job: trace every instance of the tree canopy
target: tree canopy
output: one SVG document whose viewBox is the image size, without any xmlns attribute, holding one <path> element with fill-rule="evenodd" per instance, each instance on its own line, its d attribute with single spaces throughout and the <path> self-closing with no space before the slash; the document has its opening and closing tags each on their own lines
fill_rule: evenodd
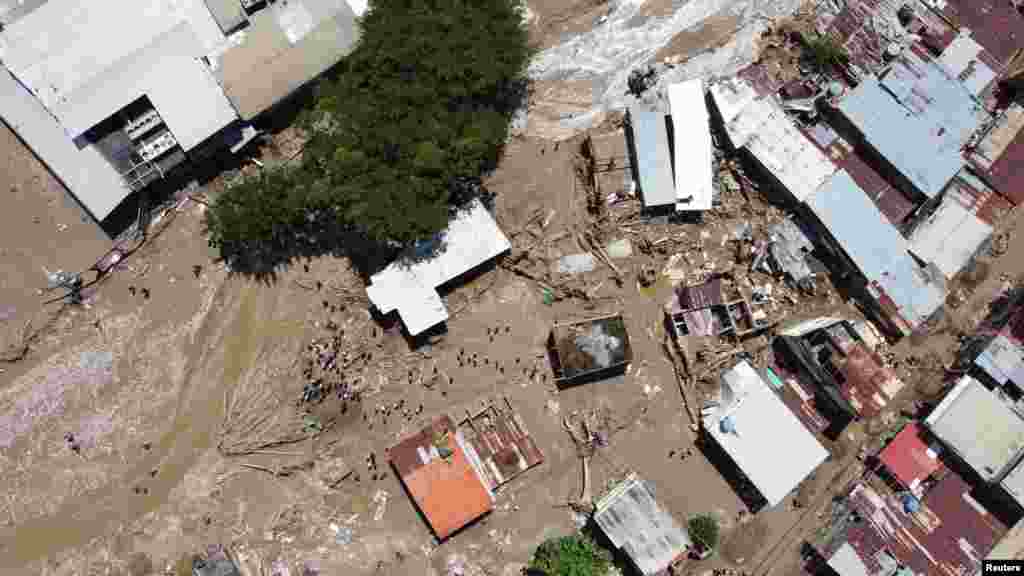
<svg viewBox="0 0 1024 576">
<path fill-rule="evenodd" d="M 452 211 L 480 193 L 481 175 L 496 165 L 510 120 L 525 96 L 525 70 L 532 52 L 516 0 L 376 0 L 360 20 L 361 38 L 353 52 L 340 64 L 334 79 L 322 82 L 315 104 L 300 123 L 308 138 L 301 164 L 296 169 L 274 169 L 230 187 L 213 201 L 206 219 L 211 243 L 227 257 L 243 255 L 262 258 L 285 251 L 296 241 L 315 245 L 340 230 L 353 233 L 378 246 L 405 247 L 444 229 Z"/>
<path fill-rule="evenodd" d="M 611 556 L 607 551 L 599 547 L 589 538 L 582 534 L 548 539 L 538 547 L 530 564 L 530 569 L 541 572 L 549 576 L 604 576 L 608 574 L 612 565 Z"/>
</svg>

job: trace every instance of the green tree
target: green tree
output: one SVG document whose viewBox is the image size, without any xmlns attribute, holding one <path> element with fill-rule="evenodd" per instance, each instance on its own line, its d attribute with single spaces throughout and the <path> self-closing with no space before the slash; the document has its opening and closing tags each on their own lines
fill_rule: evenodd
<svg viewBox="0 0 1024 576">
<path fill-rule="evenodd" d="M 548 576 L 604 576 L 608 573 L 612 565 L 610 553 L 599 547 L 588 537 L 579 534 L 546 540 L 538 547 L 530 564 L 530 568 L 542 571 Z"/>
<path fill-rule="evenodd" d="M 818 70 L 825 71 L 835 66 L 846 64 L 849 60 L 849 56 L 845 49 L 834 40 L 831 36 L 825 35 L 818 35 L 806 41 L 807 47 L 810 53 L 811 60 Z"/>
<path fill-rule="evenodd" d="M 709 515 L 699 515 L 692 518 L 688 521 L 688 528 L 690 536 L 693 540 L 711 550 L 717 549 L 719 538 L 719 525 L 716 519 Z"/>
<path fill-rule="evenodd" d="M 335 79 L 320 84 L 316 101 L 300 124 L 308 139 L 299 169 L 273 172 L 232 186 L 214 200 L 208 212 L 209 241 L 229 256 L 278 254 L 297 238 L 308 238 L 315 243 L 339 231 L 354 234 L 380 246 L 407 247 L 442 230 L 455 209 L 481 192 L 482 175 L 497 164 L 512 116 L 525 97 L 526 67 L 532 54 L 518 0 L 416 0 L 377 0 L 360 20 L 361 38 L 354 50 L 342 61 Z"/>
</svg>

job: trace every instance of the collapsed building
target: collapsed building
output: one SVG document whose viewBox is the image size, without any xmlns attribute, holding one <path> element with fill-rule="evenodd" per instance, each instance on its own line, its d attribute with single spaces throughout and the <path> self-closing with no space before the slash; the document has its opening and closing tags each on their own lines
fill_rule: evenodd
<svg viewBox="0 0 1024 576">
<path fill-rule="evenodd" d="M 610 377 L 622 373 L 632 360 L 632 350 L 623 317 L 619 313 L 598 318 L 576 322 L 557 324 L 552 328 L 547 341 L 548 356 L 554 373 L 555 381 L 559 386 L 568 386 Z"/>
</svg>

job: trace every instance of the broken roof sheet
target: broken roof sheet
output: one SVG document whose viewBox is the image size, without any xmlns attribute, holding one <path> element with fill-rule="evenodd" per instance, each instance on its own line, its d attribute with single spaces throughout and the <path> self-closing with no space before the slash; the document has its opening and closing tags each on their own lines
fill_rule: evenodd
<svg viewBox="0 0 1024 576">
<path fill-rule="evenodd" d="M 863 418 L 871 418 L 881 412 L 903 387 L 903 383 L 892 370 L 885 366 L 877 355 L 868 349 L 865 343 L 851 341 L 845 350 L 846 356 L 840 369 L 845 377 L 839 389 L 843 395 Z M 837 327 L 846 332 L 841 326 Z"/>
<path fill-rule="evenodd" d="M 767 96 L 748 103 L 725 127 L 735 147 L 744 147 L 799 201 L 805 200 L 837 170 L 836 165 L 792 123 L 782 108 L 773 97 Z"/>
<path fill-rule="evenodd" d="M 669 153 L 669 141 L 666 116 L 661 112 L 635 107 L 629 110 L 629 123 L 636 159 L 635 159 L 640 182 L 640 194 L 645 207 L 672 205 L 676 202 L 675 185 L 672 170 L 672 163 Z"/>
<path fill-rule="evenodd" d="M 414 336 L 448 319 L 447 311 L 436 289 L 509 250 L 510 243 L 488 211 L 479 200 L 474 200 L 468 207 L 457 214 L 437 240 L 442 245 L 440 253 L 424 261 L 407 265 L 402 262 L 394 262 L 384 270 L 372 276 L 367 291 L 368 297 L 382 314 L 397 310 L 409 334 Z"/>
<path fill-rule="evenodd" d="M 673 123 L 673 149 L 676 207 L 676 211 L 701 211 L 711 209 L 713 197 L 712 172 L 712 146 L 709 120 L 702 79 L 697 78 L 669 85 L 667 91 Z"/>
<path fill-rule="evenodd" d="M 923 438 L 923 429 L 916 423 L 912 423 L 906 425 L 882 450 L 879 455 L 879 459 L 893 476 L 909 489 L 916 490 L 924 479 L 939 471 L 943 466 L 936 451 L 932 450 Z"/>
<path fill-rule="evenodd" d="M 467 444 L 474 454 L 472 459 L 481 463 L 479 470 L 488 487 L 492 492 L 533 467 L 543 462 L 544 457 L 526 428 L 521 416 L 514 411 L 506 397 L 501 405 L 496 405 L 492 401 L 486 409 L 474 415 L 467 414 L 466 418 L 460 426 Z"/>
<path fill-rule="evenodd" d="M 685 554 L 691 544 L 689 534 L 655 501 L 654 492 L 646 482 L 632 474 L 596 503 L 594 520 L 614 546 L 622 550 L 644 576 L 652 576 L 666 570 L 674 560 Z"/>
<path fill-rule="evenodd" d="M 986 481 L 997 481 L 1016 461 L 1024 448 L 1024 420 L 1003 401 L 970 376 L 963 376 L 927 418 L 926 422 L 931 431 L 978 473 Z"/>
<path fill-rule="evenodd" d="M 993 231 L 993 227 L 983 221 L 960 203 L 956 196 L 945 195 L 937 209 L 917 225 L 910 237 L 910 251 L 922 261 L 933 262 L 947 278 L 951 278 L 967 265 Z"/>
<path fill-rule="evenodd" d="M 703 417 L 703 426 L 749 479 L 771 507 L 780 502 L 808 475 L 826 459 L 828 452 L 789 409 L 748 362 L 743 361 L 722 373 L 722 398 L 720 406 Z M 778 466 L 777 451 L 780 446 L 786 446 L 787 466 Z M 728 431 L 731 425 L 736 432 Z M 729 425 L 722 425 L 727 418 Z"/>
<path fill-rule="evenodd" d="M 493 509 L 493 498 L 467 452 L 465 439 L 448 416 L 442 416 L 415 434 L 403 440 L 389 450 L 390 461 L 418 507 L 439 539 L 443 539 L 472 521 Z"/>
<path fill-rule="evenodd" d="M 906 50 L 883 77 L 868 76 L 839 103 L 839 109 L 857 128 L 869 143 L 912 183 L 925 196 L 934 197 L 963 165 L 960 149 L 984 118 L 984 112 L 977 100 L 939 64 L 921 57 L 910 50 Z M 906 146 L 908 139 L 915 142 L 915 146 Z"/>
<path fill-rule="evenodd" d="M 632 360 L 632 350 L 622 315 L 613 315 L 605 317 L 568 324 L 557 325 L 553 328 L 549 339 L 556 376 L 560 380 L 569 380 L 626 364 Z"/>
<path fill-rule="evenodd" d="M 850 544 L 871 574 L 885 573 L 882 569 L 886 552 L 896 561 L 892 566 L 904 565 L 917 575 L 946 574 L 969 574 L 980 567 L 980 561 L 1006 531 L 1005 527 L 970 496 L 971 486 L 955 474 L 949 471 L 921 498 L 919 511 L 906 513 L 901 500 L 896 494 L 880 494 L 864 482 L 856 482 L 847 500 L 864 520 L 849 527 L 823 554 L 829 558 L 845 544 Z"/>
<path fill-rule="evenodd" d="M 908 243 L 863 192 L 846 171 L 839 171 L 831 180 L 808 199 L 807 204 L 869 282 L 870 288 L 885 307 L 890 301 L 898 320 L 913 329 L 929 318 L 944 303 L 945 287 L 936 284 L 910 257 Z"/>
</svg>

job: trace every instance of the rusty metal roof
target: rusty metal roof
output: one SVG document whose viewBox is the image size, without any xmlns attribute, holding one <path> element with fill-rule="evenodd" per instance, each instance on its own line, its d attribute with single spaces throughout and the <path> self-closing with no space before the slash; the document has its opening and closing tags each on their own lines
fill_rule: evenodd
<svg viewBox="0 0 1024 576">
<path fill-rule="evenodd" d="M 890 493 L 880 493 L 866 483 L 856 482 L 848 497 L 848 502 L 865 521 L 850 527 L 821 550 L 825 558 L 830 558 L 845 544 L 851 545 L 864 564 L 875 574 L 881 569 L 886 554 L 918 575 L 945 574 L 970 574 L 980 568 L 980 562 L 1008 529 L 969 496 L 971 488 L 963 479 L 948 471 L 922 498 L 920 510 L 907 514 L 898 495 Z"/>
<path fill-rule="evenodd" d="M 466 443 L 462 433 L 458 431 L 448 416 L 441 416 L 417 433 L 405 439 L 390 449 L 389 454 L 392 465 L 401 478 L 412 498 L 438 538 L 443 539 L 472 521 L 493 509 L 493 499 L 479 473 L 472 464 L 466 453 Z"/>
<path fill-rule="evenodd" d="M 466 441 L 482 464 L 483 475 L 491 492 L 544 461 L 543 455 L 530 435 L 519 414 L 514 411 L 506 398 L 502 403 L 490 403 L 486 409 L 474 415 L 467 413 L 466 418 L 460 426 Z"/>
<path fill-rule="evenodd" d="M 858 342 L 849 346 L 846 352 L 847 356 L 841 367 L 845 380 L 840 386 L 841 391 L 862 418 L 870 418 L 878 414 L 903 387 L 902 381 L 888 368 L 882 363 L 880 358 L 870 351 L 865 344 Z"/>
</svg>

